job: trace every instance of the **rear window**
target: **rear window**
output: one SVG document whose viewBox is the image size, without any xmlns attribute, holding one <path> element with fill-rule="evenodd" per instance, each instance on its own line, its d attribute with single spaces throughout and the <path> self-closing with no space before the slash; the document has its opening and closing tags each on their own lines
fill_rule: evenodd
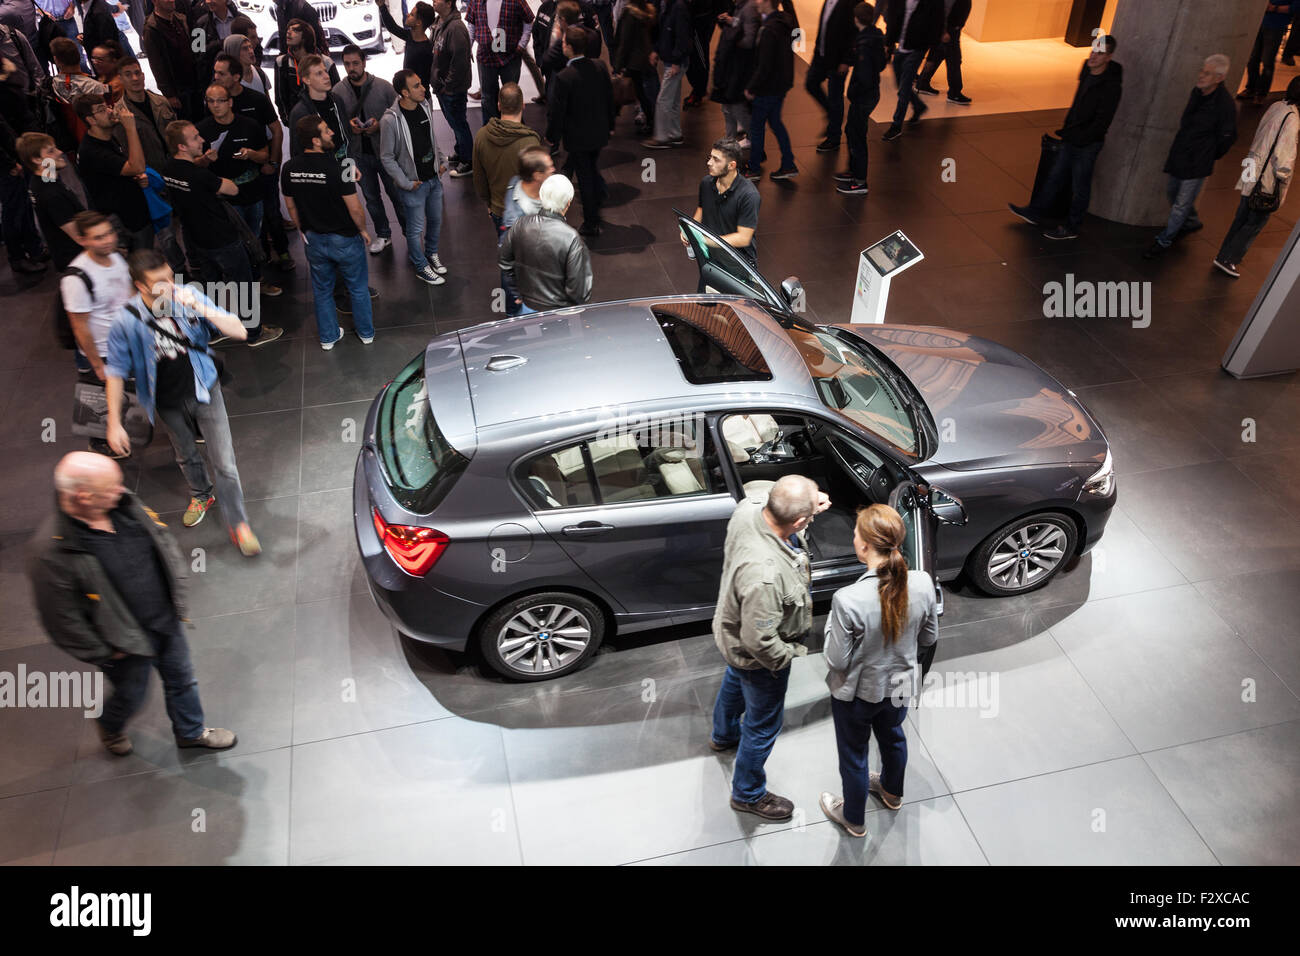
<svg viewBox="0 0 1300 956">
<path fill-rule="evenodd" d="M 687 382 L 698 385 L 732 382 L 771 381 L 772 373 L 758 346 L 737 313 L 727 304 L 709 302 L 655 305 L 652 310 Z"/>
<path fill-rule="evenodd" d="M 376 428 L 376 442 L 390 491 L 401 506 L 414 513 L 423 514 L 430 512 L 442 501 L 469 462 L 444 439 L 430 408 L 424 374 L 424 354 L 420 353 L 400 372 L 385 392 L 380 403 Z"/>
</svg>

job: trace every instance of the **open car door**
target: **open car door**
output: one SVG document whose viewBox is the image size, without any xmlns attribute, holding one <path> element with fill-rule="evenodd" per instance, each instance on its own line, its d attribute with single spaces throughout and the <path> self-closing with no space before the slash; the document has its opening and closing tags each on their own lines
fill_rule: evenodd
<svg viewBox="0 0 1300 956">
<path fill-rule="evenodd" d="M 699 293 L 734 295 L 755 299 L 780 312 L 787 313 L 792 311 L 796 297 L 802 298 L 802 289 L 797 279 L 791 278 L 782 283 L 782 289 L 778 291 L 762 276 L 743 254 L 729 245 L 716 234 L 675 208 L 681 230 L 694 254 L 694 258 L 700 274 Z"/>
</svg>

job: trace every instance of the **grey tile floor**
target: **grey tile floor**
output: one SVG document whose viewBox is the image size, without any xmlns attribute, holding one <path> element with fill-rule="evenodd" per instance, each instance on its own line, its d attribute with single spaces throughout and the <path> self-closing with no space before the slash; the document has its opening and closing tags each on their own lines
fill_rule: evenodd
<svg viewBox="0 0 1300 956">
<path fill-rule="evenodd" d="M 285 277 L 286 295 L 265 310 L 287 337 L 261 350 L 225 349 L 235 382 L 225 390 L 252 517 L 267 550 L 256 562 L 239 558 L 214 521 L 180 529 L 185 493 L 164 438 L 126 465 L 127 484 L 172 522 L 202 573 L 195 573 L 193 651 L 209 721 L 237 729 L 241 744 L 226 754 L 179 753 L 172 745 L 157 685 L 132 728 L 136 754 L 109 758 L 79 711 L 0 709 L 0 861 L 11 863 L 606 863 L 709 864 L 1295 863 L 1300 860 L 1300 653 L 1300 501 L 1292 478 L 1300 461 L 1300 382 L 1295 375 L 1238 383 L 1217 370 L 1218 360 L 1300 209 L 1294 202 L 1274 216 L 1234 283 L 1208 267 L 1236 200 L 1231 188 L 1245 143 L 1221 162 L 1200 204 L 1207 228 L 1154 263 L 1137 257 L 1153 232 L 1091 220 L 1077 244 L 1049 243 L 1003 209 L 1028 195 L 1040 133 L 1058 124 L 1058 111 L 927 122 L 891 146 L 871 140 L 871 196 L 865 201 L 832 193 L 830 177 L 844 158 L 816 154 L 817 112 L 796 91 L 786 109 L 802 176 L 784 185 L 764 182 L 759 261 L 770 276 L 800 275 L 819 321 L 847 321 L 857 250 L 899 227 L 924 247 L 929 260 L 894 283 L 891 320 L 967 329 L 1023 351 L 1078 391 L 1101 417 L 1115 448 L 1121 500 L 1099 547 L 1040 593 L 999 601 L 950 587 L 935 671 L 951 690 L 914 708 L 908 718 L 910 761 L 903 810 L 869 809 L 867 842 L 844 839 L 817 811 L 818 792 L 839 787 L 822 657 L 816 652 L 794 665 L 785 727 L 768 766 L 772 788 L 795 799 L 793 821 L 766 825 L 727 808 L 730 761 L 707 751 L 708 717 L 723 665 L 704 628 L 674 628 L 611 641 L 587 670 L 544 685 L 509 685 L 482 673 L 474 661 L 405 643 L 370 603 L 354 552 L 349 495 L 356 429 L 374 392 L 433 335 L 488 319 L 496 276 L 491 229 L 467 181 L 448 182 L 442 247 L 449 282 L 432 290 L 410 280 L 398 247 L 370 261 L 379 336 L 369 349 L 350 339 L 328 354 L 316 347 L 305 267 Z M 23 547 L 52 500 L 48 475 L 58 456 L 79 446 L 67 431 L 71 370 L 42 318 L 54 280 L 25 287 L 2 275 L 7 346 L 0 354 L 0 671 L 71 668 L 39 631 L 23 572 Z M 611 186 L 610 229 L 592 244 L 597 298 L 693 291 L 697 279 L 678 242 L 671 208 L 694 209 L 703 147 L 656 154 L 649 181 L 627 119 L 603 159 Z M 1043 285 L 1072 272 L 1079 278 L 1152 282 L 1154 308 L 1149 329 L 1114 320 L 1044 318 Z M 713 109 L 687 114 L 688 141 L 704 145 L 721 132 Z M 966 694 L 997 679 L 997 696 L 981 708 Z M 957 160 L 957 182 L 940 181 L 942 159 Z M 1255 421 L 1255 442 L 1243 441 L 1244 418 Z M 42 440 L 50 418 L 58 441 Z"/>
</svg>

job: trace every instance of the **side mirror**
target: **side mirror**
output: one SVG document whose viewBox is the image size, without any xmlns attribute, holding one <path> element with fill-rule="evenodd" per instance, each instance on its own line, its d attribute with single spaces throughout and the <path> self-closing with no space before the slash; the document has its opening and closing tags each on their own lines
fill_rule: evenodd
<svg viewBox="0 0 1300 956">
<path fill-rule="evenodd" d="M 806 298 L 805 291 L 799 279 L 793 275 L 783 280 L 781 284 L 781 291 L 792 312 L 800 314 L 806 312 Z"/>
<path fill-rule="evenodd" d="M 929 500 L 930 509 L 937 519 L 946 524 L 957 526 L 964 526 L 968 519 L 964 506 L 960 500 L 932 485 Z"/>
</svg>

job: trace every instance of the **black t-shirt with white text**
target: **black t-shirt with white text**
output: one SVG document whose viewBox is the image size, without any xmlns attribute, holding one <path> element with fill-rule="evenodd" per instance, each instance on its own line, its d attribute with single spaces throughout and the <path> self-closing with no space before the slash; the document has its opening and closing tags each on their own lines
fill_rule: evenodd
<svg viewBox="0 0 1300 956">
<path fill-rule="evenodd" d="M 240 93 L 232 99 L 232 108 L 235 113 L 255 122 L 266 131 L 275 123 L 279 123 L 279 118 L 271 101 L 266 95 L 247 87 L 242 87 Z"/>
<path fill-rule="evenodd" d="M 355 184 L 347 179 L 340 164 L 330 155 L 314 152 L 306 152 L 285 163 L 281 171 L 281 190 L 284 196 L 293 200 L 299 224 L 304 231 L 352 236 L 358 235 L 358 231 L 343 197 L 356 194 Z"/>
<path fill-rule="evenodd" d="M 210 170 L 185 160 L 172 158 L 161 172 L 167 187 L 168 199 L 181 220 L 186 240 L 206 249 L 217 249 L 233 244 L 240 238 L 219 191 L 222 179 Z"/>
<path fill-rule="evenodd" d="M 267 139 L 263 126 L 241 115 L 233 115 L 229 124 L 222 124 L 210 115 L 195 125 L 205 142 L 206 148 L 216 148 L 219 156 L 206 168 L 218 177 L 229 179 L 239 188 L 239 194 L 229 199 L 235 205 L 250 205 L 261 200 L 262 192 L 259 182 L 261 164 L 250 160 L 236 158 L 240 149 L 261 150 L 267 146 Z"/>
</svg>

